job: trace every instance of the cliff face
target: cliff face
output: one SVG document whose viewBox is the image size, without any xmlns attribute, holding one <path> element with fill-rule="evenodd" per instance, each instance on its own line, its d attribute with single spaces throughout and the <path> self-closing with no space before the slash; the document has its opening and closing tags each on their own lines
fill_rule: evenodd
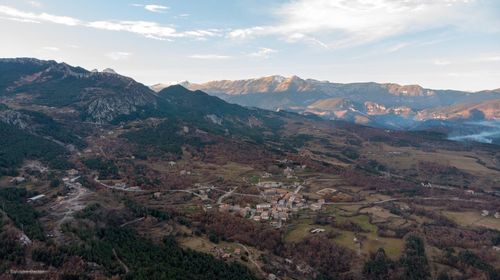
<svg viewBox="0 0 500 280">
<path fill-rule="evenodd" d="M 2 59 L 0 63 L 0 95 L 10 102 L 28 102 L 34 105 L 59 108 L 70 108 L 76 110 L 84 120 L 97 123 L 103 123 L 108 122 L 121 115 L 127 115 L 138 110 L 142 106 L 156 106 L 155 92 L 129 78 L 110 72 L 91 72 L 79 67 L 73 67 L 63 63 L 57 63 L 53 61 L 44 61 L 33 59 Z M 20 96 L 25 97 L 20 100 Z"/>
</svg>

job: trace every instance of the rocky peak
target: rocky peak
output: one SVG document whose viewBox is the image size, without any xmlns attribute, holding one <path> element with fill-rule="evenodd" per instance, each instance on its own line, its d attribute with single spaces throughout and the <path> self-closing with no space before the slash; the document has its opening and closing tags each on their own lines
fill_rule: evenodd
<svg viewBox="0 0 500 280">
<path fill-rule="evenodd" d="M 429 96 L 434 95 L 434 92 L 430 90 L 427 90 L 418 85 L 409 85 L 389 84 L 382 84 L 382 87 L 386 88 L 391 94 L 401 96 Z"/>
<path fill-rule="evenodd" d="M 117 72 L 110 68 L 104 68 L 106 69 L 102 70 L 102 73 L 114 74 L 118 74 Z"/>
</svg>

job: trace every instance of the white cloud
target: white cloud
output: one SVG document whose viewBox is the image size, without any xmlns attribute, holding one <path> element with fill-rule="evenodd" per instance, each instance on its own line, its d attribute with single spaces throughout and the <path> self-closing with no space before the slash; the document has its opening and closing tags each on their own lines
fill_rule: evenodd
<svg viewBox="0 0 500 280">
<path fill-rule="evenodd" d="M 137 34 L 148 38 L 160 40 L 170 40 L 174 38 L 186 38 L 201 39 L 210 37 L 219 36 L 220 30 L 216 29 L 198 30 L 178 31 L 174 28 L 169 26 L 165 26 L 155 22 L 145 21 L 109 21 L 105 20 L 101 21 L 92 21 L 88 22 L 66 16 L 60 16 L 43 13 L 34 13 L 21 11 L 17 9 L 0 5 L 0 15 L 5 16 L 0 18 L 11 20 L 34 23 L 39 23 L 46 22 L 70 26 L 78 26 L 111 31 L 122 31 Z"/>
<path fill-rule="evenodd" d="M 166 12 L 169 8 L 170 7 L 159 5 L 151 4 L 143 6 L 145 9 L 151 12 L 158 13 L 162 13 Z"/>
<path fill-rule="evenodd" d="M 23 21 L 36 22 L 48 22 L 65 25 L 72 26 L 80 25 L 82 22 L 79 20 L 71 17 L 63 16 L 58 16 L 45 13 L 37 13 L 39 14 L 28 12 L 24 12 L 11 7 L 5 6 L 0 5 L 0 13 L 11 18 L 15 20 Z"/>
<path fill-rule="evenodd" d="M 265 26 L 257 26 L 241 29 L 236 29 L 229 33 L 229 37 L 242 39 L 268 35 L 280 37 L 288 41 L 315 40 L 322 45 L 332 48 L 364 44 L 408 32 L 424 30 L 436 27 L 449 26 L 458 26 L 462 24 L 469 24 L 479 16 L 463 10 L 477 3 L 474 0 L 343 0 L 296 0 L 285 3 L 274 12 L 279 20 L 276 24 Z"/>
<path fill-rule="evenodd" d="M 106 55 L 109 58 L 113 60 L 123 60 L 128 58 L 133 55 L 131 54 L 133 53 L 120 51 L 114 51 L 116 52 L 111 52 Z"/>
<path fill-rule="evenodd" d="M 60 51 L 60 48 L 51 46 L 45 46 L 47 47 L 43 47 L 42 50 L 55 52 Z"/>
<path fill-rule="evenodd" d="M 87 26 L 93 28 L 106 30 L 113 31 L 124 31 L 137 34 L 144 36 L 148 38 L 159 39 L 165 39 L 175 37 L 186 37 L 182 34 L 177 32 L 175 28 L 164 26 L 159 25 L 158 23 L 145 21 L 95 21 L 87 23 Z"/>
<path fill-rule="evenodd" d="M 248 54 L 248 56 L 264 58 L 269 58 L 272 53 L 276 53 L 277 51 L 273 49 L 269 48 L 261 47 L 258 51 Z"/>
<path fill-rule="evenodd" d="M 214 54 L 196 54 L 188 56 L 189 58 L 207 60 L 217 60 L 233 58 L 231 56 Z"/>
<path fill-rule="evenodd" d="M 156 13 L 163 13 L 170 9 L 169 7 L 161 5 L 151 4 L 144 5 L 142 4 L 138 4 L 134 3 L 136 4 L 131 4 L 132 6 L 137 7 L 141 7 L 148 11 Z"/>
</svg>

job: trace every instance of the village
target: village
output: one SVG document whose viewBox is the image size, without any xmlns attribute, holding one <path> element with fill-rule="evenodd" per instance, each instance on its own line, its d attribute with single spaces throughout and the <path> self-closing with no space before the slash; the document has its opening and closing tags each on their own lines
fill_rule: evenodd
<svg viewBox="0 0 500 280">
<path fill-rule="evenodd" d="M 232 205 L 225 203 L 219 204 L 219 211 L 224 212 L 229 212 L 252 220 L 256 222 L 268 222 L 273 226 L 280 229 L 284 223 L 291 218 L 291 216 L 301 210 L 309 209 L 315 211 L 321 210 L 325 202 L 324 198 L 314 201 L 308 200 L 299 192 L 305 187 L 299 183 L 294 183 L 290 185 L 281 182 L 269 181 L 263 182 L 259 182 L 256 186 L 261 190 L 260 195 L 263 201 L 254 205 Z"/>
</svg>

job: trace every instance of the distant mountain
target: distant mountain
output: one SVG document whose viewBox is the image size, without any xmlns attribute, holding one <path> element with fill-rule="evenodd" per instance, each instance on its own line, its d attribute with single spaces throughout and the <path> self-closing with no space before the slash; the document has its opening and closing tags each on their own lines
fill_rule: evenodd
<svg viewBox="0 0 500 280">
<path fill-rule="evenodd" d="M 282 109 L 300 113 L 311 113 L 331 119 L 340 119 L 378 126 L 398 128 L 407 128 L 415 126 L 415 122 L 430 119 L 447 119 L 468 118 L 472 116 L 471 110 L 481 111 L 486 119 L 498 119 L 499 111 L 495 106 L 474 105 L 492 100 L 500 100 L 500 90 L 469 92 L 450 90 L 437 90 L 424 88 L 418 85 L 400 85 L 392 83 L 381 84 L 377 83 L 356 83 L 344 84 L 308 79 L 304 79 L 294 76 L 288 78 L 280 76 L 270 76 L 262 78 L 232 81 L 228 80 L 215 81 L 199 84 L 184 82 L 184 86 L 193 90 L 201 90 L 230 102 L 246 106 L 255 107 L 273 110 Z M 447 113 L 448 109 L 458 111 L 454 113 Z M 153 88 L 157 91 L 162 87 L 157 85 Z"/>
<path fill-rule="evenodd" d="M 482 120 L 490 120 L 495 119 L 500 120 L 500 98 L 493 100 L 489 100 L 476 103 L 463 103 L 446 107 L 435 108 L 426 110 L 423 110 L 418 113 L 417 118 L 422 120 L 433 119 L 459 119 Z"/>
</svg>

